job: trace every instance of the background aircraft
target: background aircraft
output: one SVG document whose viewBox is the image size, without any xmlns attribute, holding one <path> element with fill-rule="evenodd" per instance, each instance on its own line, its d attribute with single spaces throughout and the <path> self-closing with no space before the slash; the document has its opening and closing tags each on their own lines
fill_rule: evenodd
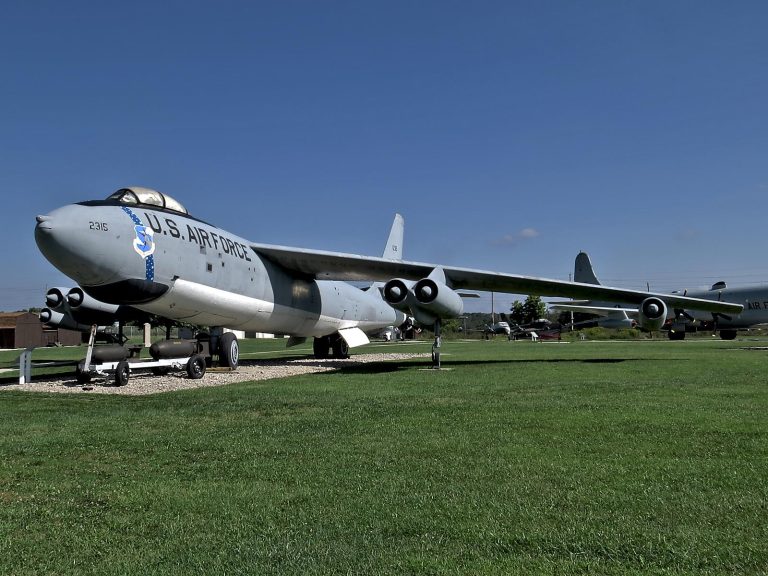
<svg viewBox="0 0 768 576">
<path fill-rule="evenodd" d="M 768 323 L 768 285 L 764 284 L 747 286 L 736 288 L 728 288 L 725 282 L 717 282 L 709 290 L 685 291 L 681 294 L 694 298 L 741 303 L 744 311 L 736 314 L 728 314 L 676 306 L 667 312 L 667 317 L 671 322 L 667 336 L 675 341 L 684 339 L 687 327 L 694 326 L 717 331 L 722 339 L 729 340 L 736 338 L 737 329 L 744 329 Z M 637 309 L 626 304 L 615 301 L 574 301 L 549 304 L 554 309 L 600 315 L 597 321 L 600 326 L 612 328 L 630 327 L 638 322 Z M 574 281 L 599 285 L 599 281 L 596 276 L 588 254 L 581 251 L 576 258 L 574 268 Z"/>
<path fill-rule="evenodd" d="M 122 188 L 103 201 L 86 201 L 58 208 L 49 214 L 38 216 L 34 235 L 40 251 L 54 266 L 78 283 L 90 300 L 81 304 L 124 306 L 174 321 L 213 327 L 210 342 L 224 365 L 237 366 L 238 342 L 231 333 L 222 333 L 222 327 L 290 335 L 289 345 L 313 337 L 315 356 L 346 356 L 349 347 L 368 343 L 367 333 L 405 322 L 407 313 L 421 324 L 434 326 L 433 362 L 439 367 L 441 319 L 458 317 L 464 309 L 459 289 L 625 301 L 637 306 L 638 323 L 656 329 L 664 322 L 668 306 L 692 308 L 723 314 L 739 314 L 741 305 L 689 298 L 678 294 L 657 294 L 603 286 L 406 261 L 402 260 L 402 218 L 396 216 L 383 258 L 254 243 L 189 215 L 183 205 L 169 196 L 145 187 Z M 359 289 L 347 281 L 375 281 L 368 289 Z"/>
</svg>

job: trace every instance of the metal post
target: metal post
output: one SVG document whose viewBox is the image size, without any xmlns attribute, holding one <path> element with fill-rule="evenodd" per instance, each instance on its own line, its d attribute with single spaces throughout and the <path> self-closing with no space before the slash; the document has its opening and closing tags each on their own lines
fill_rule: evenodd
<svg viewBox="0 0 768 576">
<path fill-rule="evenodd" d="M 84 372 L 90 372 L 90 367 L 97 329 L 97 325 L 95 324 L 91 326 L 90 337 L 83 369 Z"/>
</svg>

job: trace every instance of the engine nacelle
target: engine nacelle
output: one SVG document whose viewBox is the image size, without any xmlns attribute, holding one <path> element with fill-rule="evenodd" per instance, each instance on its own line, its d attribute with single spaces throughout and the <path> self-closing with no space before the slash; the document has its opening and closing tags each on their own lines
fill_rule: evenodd
<svg viewBox="0 0 768 576">
<path fill-rule="evenodd" d="M 650 331 L 655 331 L 660 329 L 665 323 L 667 315 L 667 306 L 661 299 L 654 297 L 649 297 L 643 301 L 638 310 L 639 325 L 643 330 Z"/>
<path fill-rule="evenodd" d="M 55 310 L 66 304 L 67 301 L 66 294 L 69 289 L 65 288 L 55 287 L 48 290 L 45 297 L 46 307 Z"/>
<path fill-rule="evenodd" d="M 410 310 L 410 286 L 414 283 L 399 279 L 392 279 L 385 284 L 382 290 L 383 297 L 386 302 L 396 309 L 406 312 Z"/>
<path fill-rule="evenodd" d="M 75 287 L 70 290 L 67 295 L 67 301 L 70 307 L 74 311 L 84 309 L 95 312 L 101 312 L 109 314 L 117 314 L 121 306 L 102 302 L 86 294 L 83 289 L 79 287 Z"/>
<path fill-rule="evenodd" d="M 430 278 L 425 278 L 416 282 L 412 290 L 415 302 L 413 306 L 414 314 L 419 320 L 419 316 L 430 316 L 434 319 L 441 318 L 453 318 L 461 315 L 463 311 L 463 302 L 459 294 L 443 283 Z"/>
<path fill-rule="evenodd" d="M 90 330 L 90 326 L 76 322 L 68 309 L 63 312 L 44 307 L 39 314 L 39 318 L 42 323 L 62 328 L 81 331 L 86 331 Z"/>
</svg>

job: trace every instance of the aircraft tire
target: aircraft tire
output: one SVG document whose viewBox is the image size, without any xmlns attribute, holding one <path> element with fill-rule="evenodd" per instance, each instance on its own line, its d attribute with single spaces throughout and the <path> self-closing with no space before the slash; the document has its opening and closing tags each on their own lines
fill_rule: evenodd
<svg viewBox="0 0 768 576">
<path fill-rule="evenodd" d="M 681 341 L 685 339 L 685 331 L 682 330 L 678 331 L 674 331 L 670 330 L 669 332 L 668 330 L 668 336 L 669 340 L 674 341 Z"/>
<path fill-rule="evenodd" d="M 126 360 L 121 360 L 117 365 L 115 372 L 115 385 L 119 387 L 127 385 L 130 377 L 130 366 Z"/>
<path fill-rule="evenodd" d="M 327 335 L 323 337 L 315 337 L 313 343 L 313 351 L 315 359 L 324 359 L 328 358 L 330 349 L 330 339 Z"/>
<path fill-rule="evenodd" d="M 189 358 L 186 367 L 187 374 L 190 379 L 200 379 L 204 376 L 206 369 L 206 363 L 204 357 L 198 354 L 195 354 Z"/>
<path fill-rule="evenodd" d="M 333 358 L 340 359 L 347 359 L 350 357 L 349 350 L 349 346 L 345 339 L 337 334 L 332 344 Z"/>
<path fill-rule="evenodd" d="M 236 336 L 230 332 L 226 332 L 220 337 L 219 348 L 219 362 L 221 366 L 228 367 L 232 369 L 236 369 L 239 361 L 239 345 Z"/>
<path fill-rule="evenodd" d="M 736 339 L 737 333 L 737 332 L 738 331 L 729 329 L 723 330 L 722 329 L 719 331 L 720 337 L 723 340 L 732 340 Z"/>
</svg>

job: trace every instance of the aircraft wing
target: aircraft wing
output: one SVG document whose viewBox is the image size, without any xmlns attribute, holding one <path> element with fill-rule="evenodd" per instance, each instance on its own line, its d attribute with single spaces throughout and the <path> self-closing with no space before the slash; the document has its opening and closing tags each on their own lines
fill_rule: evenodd
<svg viewBox="0 0 768 576">
<path fill-rule="evenodd" d="M 609 316 L 618 313 L 623 313 L 632 318 L 637 317 L 638 313 L 637 308 L 614 307 L 600 306 L 593 306 L 565 303 L 547 303 L 550 309 L 580 313 L 592 314 L 600 316 Z"/>
<path fill-rule="evenodd" d="M 448 284 L 452 288 L 518 294 L 563 297 L 594 300 L 604 300 L 639 304 L 649 297 L 655 296 L 665 301 L 669 307 L 691 309 L 728 314 L 739 314 L 743 309 L 743 305 L 688 297 L 676 294 L 665 294 L 582 283 L 431 264 L 325 251 L 301 249 L 274 245 L 251 243 L 251 249 L 260 256 L 294 273 L 317 279 L 356 281 L 387 281 L 394 278 L 417 280 L 427 277 L 435 268 L 442 267 Z"/>
</svg>

